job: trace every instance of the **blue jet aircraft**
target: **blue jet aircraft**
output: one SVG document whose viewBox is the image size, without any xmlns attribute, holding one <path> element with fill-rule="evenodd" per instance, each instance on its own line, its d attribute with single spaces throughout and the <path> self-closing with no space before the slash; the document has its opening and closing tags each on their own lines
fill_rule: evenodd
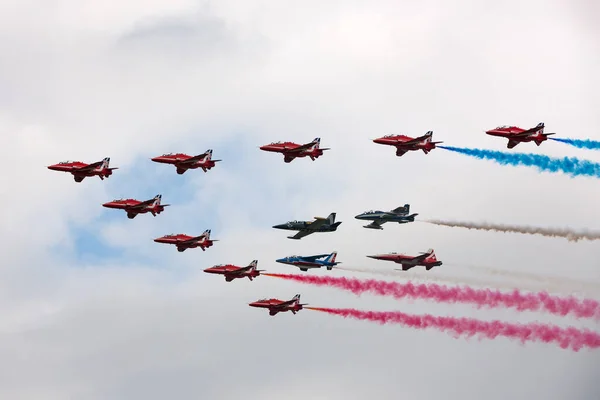
<svg viewBox="0 0 600 400">
<path fill-rule="evenodd" d="M 335 261 L 337 255 L 337 251 L 335 251 L 330 254 L 324 254 L 309 256 L 293 256 L 277 259 L 276 262 L 291 265 L 298 267 L 303 271 L 306 271 L 310 268 L 318 268 L 325 267 L 330 270 L 336 265 L 342 263 Z"/>
<path fill-rule="evenodd" d="M 400 224 L 414 222 L 415 218 L 418 214 L 416 213 L 409 215 L 410 207 L 409 203 L 390 211 L 368 211 L 354 217 L 360 220 L 369 220 L 374 222 L 364 226 L 366 228 L 383 230 L 382 225 L 387 222 L 396 222 Z"/>
</svg>

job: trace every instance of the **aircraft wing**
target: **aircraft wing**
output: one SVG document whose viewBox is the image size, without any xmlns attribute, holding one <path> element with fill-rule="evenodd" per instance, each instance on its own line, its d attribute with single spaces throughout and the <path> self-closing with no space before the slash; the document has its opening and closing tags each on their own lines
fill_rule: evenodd
<svg viewBox="0 0 600 400">
<path fill-rule="evenodd" d="M 389 222 L 386 220 L 377 220 L 379 221 L 374 221 L 364 227 L 375 229 L 379 229 L 384 223 Z"/>
<path fill-rule="evenodd" d="M 288 153 L 298 153 L 306 150 L 312 147 L 315 143 L 311 142 L 311 143 L 304 144 L 297 147 L 293 149 L 286 150 L 285 152 Z"/>
<path fill-rule="evenodd" d="M 328 224 L 329 223 L 328 219 L 324 218 L 317 217 L 316 216 L 315 221 L 311 222 L 308 226 L 309 229 L 318 229 L 324 225 Z"/>
<path fill-rule="evenodd" d="M 515 146 L 519 144 L 519 142 L 514 140 L 509 140 L 507 147 L 510 149 L 514 148 Z"/>
<path fill-rule="evenodd" d="M 241 268 L 237 270 L 233 271 L 230 271 L 225 274 L 227 275 L 241 275 L 245 272 L 246 272 L 252 268 L 252 266 L 248 266 L 248 267 Z"/>
<path fill-rule="evenodd" d="M 290 236 L 287 238 L 294 239 L 300 239 L 313 233 L 315 232 L 309 231 L 299 231 L 296 235 L 292 236 Z"/>
<path fill-rule="evenodd" d="M 191 164 L 200 161 L 206 157 L 208 153 L 206 151 L 205 153 L 191 157 L 191 158 L 179 162 L 182 164 Z"/>
<path fill-rule="evenodd" d="M 270 306 L 273 308 L 278 309 L 282 309 L 293 304 L 296 300 L 295 299 L 291 299 L 293 300 L 286 301 L 276 305 Z"/>
<path fill-rule="evenodd" d="M 203 238 L 204 236 L 202 235 L 200 236 L 195 237 L 185 240 L 186 241 L 181 241 L 180 244 L 187 244 L 195 242 Z"/>
<path fill-rule="evenodd" d="M 103 161 L 99 161 L 77 169 L 79 171 L 91 171 L 99 167 L 103 164 Z"/>
<path fill-rule="evenodd" d="M 129 208 L 137 209 L 138 208 L 144 208 L 150 205 L 154 202 L 154 199 L 149 199 L 151 200 L 147 200 L 135 205 L 129 206 Z"/>
<path fill-rule="evenodd" d="M 322 255 L 317 255 L 301 257 L 301 259 L 311 261 L 317 260 L 316 259 L 324 257 L 329 256 L 329 254 L 320 254 Z"/>
<path fill-rule="evenodd" d="M 408 151 L 400 147 L 397 147 L 396 150 L 396 156 L 401 156 L 405 154 Z"/>
<path fill-rule="evenodd" d="M 419 262 L 424 260 L 431 254 L 427 253 L 423 253 L 418 256 L 416 256 L 411 259 L 411 262 Z"/>
<path fill-rule="evenodd" d="M 519 133 L 515 133 L 511 134 L 511 137 L 518 138 L 523 138 L 529 136 L 535 132 L 539 129 L 542 129 L 538 127 L 534 127 L 536 128 L 529 129 Z"/>
<path fill-rule="evenodd" d="M 390 211 L 390 213 L 392 213 L 396 215 L 403 215 L 401 216 L 407 215 L 409 211 L 407 209 L 405 206 L 400 206 L 402 207 L 398 207 Z"/>
</svg>

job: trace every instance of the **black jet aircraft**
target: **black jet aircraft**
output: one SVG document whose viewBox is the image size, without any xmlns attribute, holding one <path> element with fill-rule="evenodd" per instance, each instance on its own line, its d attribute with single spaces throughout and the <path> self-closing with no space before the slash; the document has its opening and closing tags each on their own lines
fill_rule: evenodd
<svg viewBox="0 0 600 400">
<path fill-rule="evenodd" d="M 381 225 L 387 222 L 396 222 L 400 224 L 414 222 L 415 218 L 418 214 L 416 213 L 409 215 L 410 207 L 409 203 L 390 211 L 368 211 L 354 217 L 360 220 L 368 220 L 373 221 L 369 224 L 364 226 L 365 228 L 376 229 L 383 229 Z"/>
<path fill-rule="evenodd" d="M 331 232 L 336 231 L 338 227 L 342 222 L 335 222 L 336 213 L 331 213 L 327 218 L 315 217 L 315 221 L 290 221 L 286 223 L 273 226 L 276 229 L 280 229 L 298 231 L 297 235 L 287 237 L 291 239 L 300 239 L 313 233 L 318 232 Z"/>
</svg>

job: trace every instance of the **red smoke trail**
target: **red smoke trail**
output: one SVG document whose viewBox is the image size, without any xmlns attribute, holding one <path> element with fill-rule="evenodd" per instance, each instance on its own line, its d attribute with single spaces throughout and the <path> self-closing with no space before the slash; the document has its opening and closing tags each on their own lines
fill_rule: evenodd
<svg viewBox="0 0 600 400">
<path fill-rule="evenodd" d="M 522 293 L 516 289 L 511 292 L 502 292 L 498 290 L 484 289 L 477 289 L 466 286 L 458 287 L 451 287 L 435 284 L 415 284 L 411 282 L 404 283 L 374 280 L 361 280 L 353 278 L 323 276 L 280 274 L 265 273 L 264 275 L 281 278 L 314 285 L 334 287 L 350 291 L 357 295 L 367 292 L 387 296 L 392 296 L 398 299 L 405 298 L 428 299 L 440 302 L 473 304 L 479 307 L 487 306 L 492 308 L 503 307 L 515 308 L 519 311 L 544 311 L 563 316 L 572 314 L 579 318 L 593 318 L 600 319 L 600 304 L 597 300 L 587 299 L 580 300 L 574 297 L 561 297 L 551 295 L 545 292 L 529 293 Z"/>
<path fill-rule="evenodd" d="M 562 328 L 557 326 L 537 323 L 517 324 L 498 321 L 484 321 L 468 318 L 442 317 L 430 315 L 413 315 L 400 312 L 387 312 L 363 311 L 352 309 L 343 309 L 308 307 L 304 308 L 357 319 L 377 322 L 381 324 L 393 323 L 419 329 L 433 328 L 443 331 L 451 332 L 456 336 L 464 336 L 471 337 L 477 335 L 481 338 L 495 339 L 498 335 L 513 339 L 519 339 L 523 344 L 527 341 L 540 341 L 546 343 L 556 343 L 562 348 L 577 351 L 584 347 L 595 348 L 600 347 L 600 334 L 587 330 L 580 330 L 572 327 Z"/>
</svg>

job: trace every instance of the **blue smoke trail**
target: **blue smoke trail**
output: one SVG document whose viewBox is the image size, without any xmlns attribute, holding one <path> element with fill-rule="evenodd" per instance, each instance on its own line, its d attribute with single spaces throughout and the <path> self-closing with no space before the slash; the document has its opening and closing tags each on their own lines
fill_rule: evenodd
<svg viewBox="0 0 600 400">
<path fill-rule="evenodd" d="M 481 159 L 487 159 L 495 161 L 500 164 L 517 166 L 520 165 L 535 167 L 541 171 L 558 172 L 562 172 L 574 177 L 579 176 L 590 176 L 600 178 L 600 164 L 574 158 L 565 157 L 561 159 L 548 157 L 543 155 L 518 153 L 508 153 L 497 151 L 478 149 L 461 148 L 446 146 L 437 146 L 437 147 L 475 157 Z"/>
<path fill-rule="evenodd" d="M 600 150 L 600 141 L 586 140 L 569 139 L 555 138 L 549 138 L 549 139 L 560 142 L 568 144 L 578 148 L 585 149 Z"/>
</svg>

